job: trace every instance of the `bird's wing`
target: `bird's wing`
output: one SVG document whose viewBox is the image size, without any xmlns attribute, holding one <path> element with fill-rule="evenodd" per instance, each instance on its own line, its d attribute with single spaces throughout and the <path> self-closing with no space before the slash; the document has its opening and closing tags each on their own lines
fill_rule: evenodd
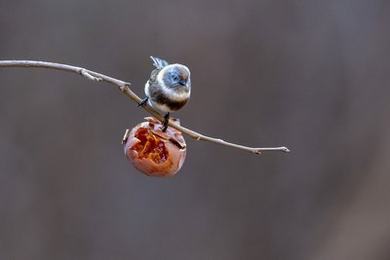
<svg viewBox="0 0 390 260">
<path fill-rule="evenodd" d="M 153 67 L 154 65 L 157 69 L 161 69 L 169 64 L 166 60 L 161 59 L 157 57 L 150 56 L 150 58 L 151 58 L 153 62 Z"/>
<path fill-rule="evenodd" d="M 161 69 L 157 69 L 159 68 L 155 69 L 151 72 L 151 73 L 149 81 L 149 83 L 153 83 L 157 82 L 157 78 L 158 74 L 159 73 Z"/>
</svg>

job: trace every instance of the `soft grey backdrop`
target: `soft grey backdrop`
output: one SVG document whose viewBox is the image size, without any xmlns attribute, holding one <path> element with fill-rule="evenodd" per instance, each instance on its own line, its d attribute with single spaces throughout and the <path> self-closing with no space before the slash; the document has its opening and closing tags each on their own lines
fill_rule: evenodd
<svg viewBox="0 0 390 260">
<path fill-rule="evenodd" d="M 80 65 L 133 83 L 135 91 L 140 94 L 151 69 L 150 55 L 162 56 L 170 61 L 186 63 L 192 70 L 193 91 L 191 102 L 177 115 L 186 126 L 205 133 L 248 145 L 271 146 L 287 145 L 294 151 L 290 154 L 272 153 L 259 157 L 236 150 L 188 139 L 188 156 L 180 175 L 170 179 L 151 178 L 138 173 L 124 158 L 120 142 L 124 129 L 139 122 L 147 114 L 110 86 L 89 81 L 75 75 L 46 70 L 0 69 L 0 259 L 227 259 L 390 259 L 390 138 L 389 103 L 390 3 L 385 0 L 322 0 L 164 1 L 112 1 L 0 0 L 0 59 L 36 59 Z"/>
</svg>

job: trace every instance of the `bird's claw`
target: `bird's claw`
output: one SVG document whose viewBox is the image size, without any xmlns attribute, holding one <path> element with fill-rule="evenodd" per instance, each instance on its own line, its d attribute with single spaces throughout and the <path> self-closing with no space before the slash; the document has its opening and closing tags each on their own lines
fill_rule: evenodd
<svg viewBox="0 0 390 260">
<path fill-rule="evenodd" d="M 141 107 L 145 106 L 148 101 L 148 99 L 150 98 L 146 97 L 145 98 L 141 100 L 141 101 L 138 105 L 138 107 L 140 107 L 143 106 Z"/>
</svg>

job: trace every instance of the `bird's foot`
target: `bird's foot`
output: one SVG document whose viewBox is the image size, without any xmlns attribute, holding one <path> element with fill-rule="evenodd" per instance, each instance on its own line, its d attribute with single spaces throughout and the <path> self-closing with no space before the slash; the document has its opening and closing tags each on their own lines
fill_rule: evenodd
<svg viewBox="0 0 390 260">
<path fill-rule="evenodd" d="M 165 131 L 167 130 L 169 121 L 170 114 L 169 112 L 165 114 L 164 117 L 163 125 L 161 129 L 163 132 L 167 132 Z"/>
<path fill-rule="evenodd" d="M 150 98 L 146 97 L 145 98 L 141 100 L 141 101 L 138 105 L 138 107 L 142 107 L 140 106 L 144 107 L 148 101 L 148 99 Z"/>
</svg>

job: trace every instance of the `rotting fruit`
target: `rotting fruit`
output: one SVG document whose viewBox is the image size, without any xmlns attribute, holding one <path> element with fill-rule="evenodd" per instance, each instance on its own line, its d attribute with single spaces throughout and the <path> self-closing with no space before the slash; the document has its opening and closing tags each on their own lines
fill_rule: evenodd
<svg viewBox="0 0 390 260">
<path fill-rule="evenodd" d="M 147 117 L 145 122 L 143 122 L 137 125 L 130 131 L 127 130 L 123 139 L 124 147 L 124 152 L 126 156 L 131 162 L 135 168 L 147 175 L 150 176 L 164 177 L 173 176 L 180 170 L 184 162 L 186 155 L 186 146 L 184 138 L 180 131 L 179 131 L 169 126 L 165 133 L 161 130 L 163 125 L 156 119 L 152 117 Z"/>
</svg>

